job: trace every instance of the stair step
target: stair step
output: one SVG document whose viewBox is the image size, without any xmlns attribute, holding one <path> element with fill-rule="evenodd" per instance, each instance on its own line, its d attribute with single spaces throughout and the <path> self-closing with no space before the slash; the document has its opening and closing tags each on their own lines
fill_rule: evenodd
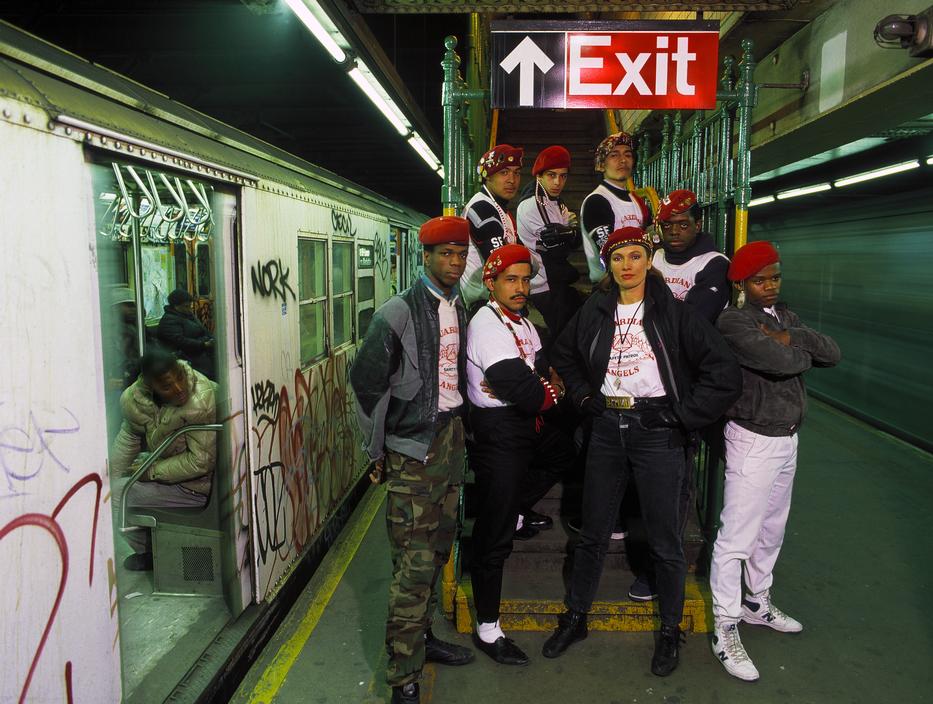
<svg viewBox="0 0 933 704">
<path fill-rule="evenodd" d="M 565 584 L 560 573 L 511 569 L 507 567 L 504 577 L 500 613 L 500 623 L 504 631 L 551 631 L 557 626 L 557 616 L 564 611 Z M 635 632 L 657 630 L 660 626 L 656 602 L 636 602 L 626 596 L 634 577 L 630 571 L 619 571 L 603 574 L 597 594 L 588 617 L 589 630 Z M 698 633 L 710 632 L 712 627 L 711 600 L 707 583 L 690 573 L 686 579 L 684 615 L 681 625 L 682 630 Z M 473 611 L 472 586 L 468 577 L 464 577 L 458 586 L 455 601 L 455 626 L 460 633 L 469 633 L 473 627 Z"/>
</svg>

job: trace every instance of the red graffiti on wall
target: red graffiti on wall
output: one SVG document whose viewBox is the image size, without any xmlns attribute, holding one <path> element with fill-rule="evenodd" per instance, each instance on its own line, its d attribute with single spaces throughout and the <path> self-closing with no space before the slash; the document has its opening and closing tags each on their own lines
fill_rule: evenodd
<svg viewBox="0 0 933 704">
<path fill-rule="evenodd" d="M 79 490 L 90 484 L 96 485 L 96 490 L 91 531 L 88 582 L 89 586 L 93 584 L 94 570 L 94 555 L 103 481 L 98 473 L 91 473 L 82 478 L 73 485 L 50 514 L 29 513 L 16 517 L 0 529 L 0 542 L 15 531 L 31 527 L 38 528 L 47 532 L 53 540 L 60 556 L 59 575 L 59 586 L 39 641 L 32 657 L 29 668 L 21 689 L 18 702 L 22 704 L 25 700 L 50 632 L 57 616 L 62 599 L 65 593 L 69 574 L 69 556 L 68 541 L 57 519 L 61 512 Z M 68 701 L 72 702 L 72 668 L 70 660 L 65 666 L 66 690 Z"/>
<path fill-rule="evenodd" d="M 335 508 L 357 474 L 356 459 L 356 429 L 352 419 L 352 404 L 348 390 L 347 369 L 345 358 L 333 358 L 306 372 L 295 370 L 291 392 L 284 384 L 280 389 L 274 415 L 261 415 L 252 430 L 259 453 L 257 468 L 253 472 L 256 483 L 257 546 L 260 562 L 265 565 L 270 559 L 284 561 L 299 554 L 311 541 L 326 518 Z"/>
</svg>

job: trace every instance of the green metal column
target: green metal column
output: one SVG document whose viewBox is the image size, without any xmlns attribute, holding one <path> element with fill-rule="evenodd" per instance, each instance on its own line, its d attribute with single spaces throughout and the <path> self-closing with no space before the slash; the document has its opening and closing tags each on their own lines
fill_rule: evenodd
<svg viewBox="0 0 933 704">
<path fill-rule="evenodd" d="M 740 77 L 738 87 L 739 97 L 737 113 L 738 132 L 736 162 L 735 221 L 733 251 L 744 245 L 747 241 L 748 213 L 748 204 L 751 197 L 750 174 L 750 140 L 752 111 L 757 102 L 757 88 L 753 79 L 755 64 L 752 54 L 753 42 L 749 39 L 743 39 L 741 43 L 743 54 L 739 69 Z"/>
</svg>

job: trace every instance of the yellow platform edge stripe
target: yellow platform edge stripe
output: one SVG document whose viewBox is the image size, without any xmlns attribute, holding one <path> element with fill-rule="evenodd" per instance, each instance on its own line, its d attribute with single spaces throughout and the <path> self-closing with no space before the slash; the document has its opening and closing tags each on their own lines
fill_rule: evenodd
<svg viewBox="0 0 933 704">
<path fill-rule="evenodd" d="M 280 648 L 254 688 L 248 700 L 249 704 L 268 704 L 275 696 L 314 630 L 369 529 L 374 518 L 385 498 L 384 486 L 370 488 L 348 524 L 349 530 L 330 551 L 316 576 L 316 581 L 320 581 L 320 587 L 295 631 Z"/>
</svg>

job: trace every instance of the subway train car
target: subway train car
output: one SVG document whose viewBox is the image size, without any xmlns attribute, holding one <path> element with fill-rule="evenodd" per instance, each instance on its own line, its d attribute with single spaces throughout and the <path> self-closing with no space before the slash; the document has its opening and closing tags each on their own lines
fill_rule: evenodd
<svg viewBox="0 0 933 704">
<path fill-rule="evenodd" d="M 0 39 L 0 292 L 4 340 L 0 364 L 0 515 L 1 701 L 162 701 L 227 625 L 259 618 L 289 575 L 326 546 L 366 479 L 347 381 L 347 367 L 376 307 L 419 273 L 417 230 L 426 217 L 181 105 L 151 90 L 4 25 Z M 214 427 L 203 430 L 217 446 L 207 505 L 177 510 L 128 510 L 120 501 L 131 479 L 111 473 L 108 454 L 123 420 L 120 397 L 137 376 L 139 354 L 161 343 L 159 323 L 178 289 L 212 342 L 203 350 L 216 404 Z M 150 530 L 154 570 L 125 570 L 127 533 Z"/>
</svg>

